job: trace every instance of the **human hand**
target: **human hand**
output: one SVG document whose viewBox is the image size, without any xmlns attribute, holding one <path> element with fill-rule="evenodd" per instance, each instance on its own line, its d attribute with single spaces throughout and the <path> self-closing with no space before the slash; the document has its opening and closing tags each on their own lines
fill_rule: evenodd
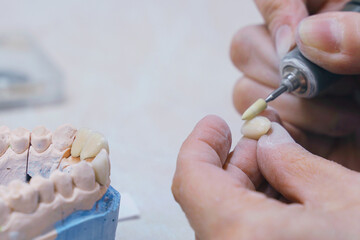
<svg viewBox="0 0 360 240">
<path fill-rule="evenodd" d="M 308 152 L 295 142 L 281 125 L 272 122 L 272 130 L 257 141 L 243 138 L 239 142 L 232 153 L 228 153 L 231 146 L 231 133 L 225 122 L 216 116 L 208 116 L 199 122 L 191 134 L 183 144 L 179 154 L 172 189 L 175 198 L 184 211 L 195 233 L 198 240 L 205 239 L 281 239 L 357 239 L 360 233 L 358 225 L 360 218 L 360 174 L 345 168 L 335 163 L 314 155 Z M 256 192 L 265 181 L 263 177 L 278 191 L 284 196 L 297 203 L 287 204 L 266 196 L 263 192 Z"/>
<path fill-rule="evenodd" d="M 263 0 L 255 0 L 257 5 L 265 20 L 265 25 L 247 27 L 239 31 L 234 37 L 231 48 L 231 55 L 234 65 L 243 72 L 244 76 L 237 83 L 234 89 L 234 103 L 237 110 L 241 113 L 257 99 L 265 97 L 280 84 L 278 65 L 281 57 L 295 45 L 295 41 L 304 55 L 312 61 L 332 72 L 342 74 L 360 74 L 360 36 L 359 32 L 360 14 L 351 12 L 327 12 L 331 10 L 340 10 L 347 1 L 330 0 L 314 1 L 293 0 L 289 1 L 275 0 L 271 1 Z M 342 79 L 336 84 L 324 95 L 315 99 L 303 99 L 290 94 L 284 94 L 269 104 L 279 112 L 283 120 L 283 124 L 297 142 L 313 153 L 336 161 L 354 170 L 360 170 L 360 152 L 359 148 L 360 126 L 360 117 L 359 106 L 354 97 L 360 88 L 360 76 L 350 76 Z M 318 15 L 307 17 L 309 13 Z"/>
</svg>

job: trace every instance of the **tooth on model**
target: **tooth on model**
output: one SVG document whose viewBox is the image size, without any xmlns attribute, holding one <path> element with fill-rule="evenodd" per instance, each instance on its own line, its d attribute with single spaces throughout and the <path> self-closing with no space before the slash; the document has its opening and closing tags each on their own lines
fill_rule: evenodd
<svg viewBox="0 0 360 240">
<path fill-rule="evenodd" d="M 104 136 L 102 134 L 95 132 L 90 135 L 90 136 L 87 140 L 80 154 L 80 159 L 83 160 L 94 157 L 99 153 L 101 149 L 105 149 L 108 153 L 109 152 L 109 148 L 108 143 Z"/>
<path fill-rule="evenodd" d="M 6 126 L 0 126 L 0 156 L 1 156 L 5 153 L 9 146 L 10 142 L 10 129 Z"/>
<path fill-rule="evenodd" d="M 30 213 L 34 212 L 37 207 L 38 203 L 38 192 L 31 186 L 30 185 L 19 180 L 13 180 L 13 181 L 9 183 L 8 188 L 9 193 L 5 197 L 5 201 L 6 201 L 12 210 L 25 213 Z"/>
<path fill-rule="evenodd" d="M 57 128 L 53 133 L 52 139 L 53 145 L 55 148 L 61 151 L 62 151 L 68 148 L 72 145 L 74 138 L 74 137 L 76 133 L 76 129 L 70 125 L 68 123 Z"/>
<path fill-rule="evenodd" d="M 79 157 L 82 150 L 86 142 L 89 138 L 93 132 L 90 129 L 86 128 L 82 128 L 77 131 L 74 142 L 73 143 L 71 149 L 71 156 L 74 157 Z"/>
<path fill-rule="evenodd" d="M 72 196 L 73 192 L 72 178 L 71 178 L 70 174 L 65 173 L 58 170 L 56 170 L 50 175 L 50 179 L 54 184 L 56 192 L 60 193 L 60 194 L 66 198 L 68 198 Z"/>
<path fill-rule="evenodd" d="M 5 222 L 11 211 L 11 210 L 7 204 L 4 200 L 0 198 L 0 225 L 4 223 L 5 223 Z"/>
<path fill-rule="evenodd" d="M 81 162 L 75 165 L 74 166 L 71 172 L 71 174 L 74 184 L 81 189 L 90 191 L 91 190 L 95 188 L 95 175 L 94 171 L 90 165 L 85 161 L 81 161 Z"/>
<path fill-rule="evenodd" d="M 11 211 L 11 210 L 7 204 L 6 203 L 6 202 L 1 199 L 0 200 L 0 215 L 1 213 L 0 221 L 0 225 L 6 222 L 7 218 L 9 215 Z"/>
<path fill-rule="evenodd" d="M 10 137 L 10 144 L 11 148 L 15 153 L 20 154 L 24 152 L 29 148 L 30 138 L 30 131 L 24 128 L 20 127 L 11 132 Z"/>
<path fill-rule="evenodd" d="M 43 126 L 39 126 L 35 128 L 34 128 L 31 134 L 31 143 L 32 147 L 37 151 L 35 152 L 41 153 L 48 149 L 52 141 L 52 134 L 48 129 Z"/>
<path fill-rule="evenodd" d="M 55 196 L 54 184 L 53 184 L 51 180 L 44 178 L 41 176 L 39 175 L 35 175 L 37 176 L 32 177 L 30 181 L 30 185 L 36 190 L 39 192 L 40 202 L 48 203 L 52 202 Z"/>
<path fill-rule="evenodd" d="M 104 149 L 102 149 L 93 160 L 90 164 L 94 170 L 96 178 L 96 181 L 100 183 L 101 185 L 105 185 L 108 183 L 110 174 L 110 163 L 108 154 L 106 150 Z"/>
</svg>

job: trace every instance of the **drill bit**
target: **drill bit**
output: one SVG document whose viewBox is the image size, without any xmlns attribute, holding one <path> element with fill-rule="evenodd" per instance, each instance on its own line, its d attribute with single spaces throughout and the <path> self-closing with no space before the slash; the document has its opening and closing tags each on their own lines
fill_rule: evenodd
<svg viewBox="0 0 360 240">
<path fill-rule="evenodd" d="M 286 85 L 282 84 L 281 83 L 280 87 L 275 90 L 271 93 L 269 95 L 265 100 L 263 99 L 259 99 L 254 103 L 246 110 L 242 116 L 243 121 L 244 120 L 248 120 L 253 118 L 259 114 L 267 108 L 267 103 L 274 100 L 275 99 L 283 93 L 287 91 L 288 91 L 288 87 Z"/>
<path fill-rule="evenodd" d="M 275 90 L 271 93 L 269 95 L 265 100 L 266 102 L 267 103 L 274 100 L 275 99 L 283 93 L 287 91 L 288 91 L 288 87 L 285 85 L 281 84 L 280 87 Z"/>
</svg>

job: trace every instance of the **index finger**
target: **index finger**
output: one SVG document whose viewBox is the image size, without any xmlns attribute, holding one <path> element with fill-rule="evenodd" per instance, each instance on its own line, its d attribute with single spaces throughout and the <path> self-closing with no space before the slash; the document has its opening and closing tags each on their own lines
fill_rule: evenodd
<svg viewBox="0 0 360 240">
<path fill-rule="evenodd" d="M 254 0 L 267 25 L 272 37 L 275 41 L 275 46 L 279 57 L 281 58 L 291 49 L 295 46 L 295 34 L 298 23 L 304 18 L 309 15 L 305 4 L 303 0 L 261 0 Z"/>
</svg>

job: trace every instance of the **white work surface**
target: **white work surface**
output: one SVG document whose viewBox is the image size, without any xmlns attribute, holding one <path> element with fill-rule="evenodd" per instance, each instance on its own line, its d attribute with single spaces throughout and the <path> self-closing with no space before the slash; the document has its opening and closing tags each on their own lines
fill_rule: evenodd
<svg viewBox="0 0 360 240">
<path fill-rule="evenodd" d="M 146 239 L 193 239 L 194 235 L 183 213 L 171 194 L 172 177 L 175 169 L 177 154 L 182 142 L 193 128 L 197 121 L 208 114 L 216 114 L 224 118 L 229 124 L 233 132 L 234 142 L 239 138 L 241 121 L 232 104 L 232 88 L 240 74 L 232 65 L 229 55 L 229 48 L 232 36 L 240 28 L 249 24 L 263 22 L 252 1 L 234 0 L 192 0 L 152 1 L 148 0 L 130 1 L 121 0 L 103 1 L 70 0 L 62 1 L 35 0 L 10 1 L 0 0 L 0 33 L 29 33 L 63 74 L 66 86 L 66 101 L 60 104 L 31 108 L 20 108 L 0 111 L 0 123 L 13 128 L 21 126 L 31 129 L 38 125 L 45 125 L 52 130 L 57 126 L 64 123 L 70 123 L 77 127 L 86 126 L 104 133 L 109 140 L 112 165 L 112 184 L 119 192 L 128 192 L 133 198 L 141 212 L 140 219 L 119 222 L 117 233 L 117 239 L 141 240 Z"/>
</svg>

